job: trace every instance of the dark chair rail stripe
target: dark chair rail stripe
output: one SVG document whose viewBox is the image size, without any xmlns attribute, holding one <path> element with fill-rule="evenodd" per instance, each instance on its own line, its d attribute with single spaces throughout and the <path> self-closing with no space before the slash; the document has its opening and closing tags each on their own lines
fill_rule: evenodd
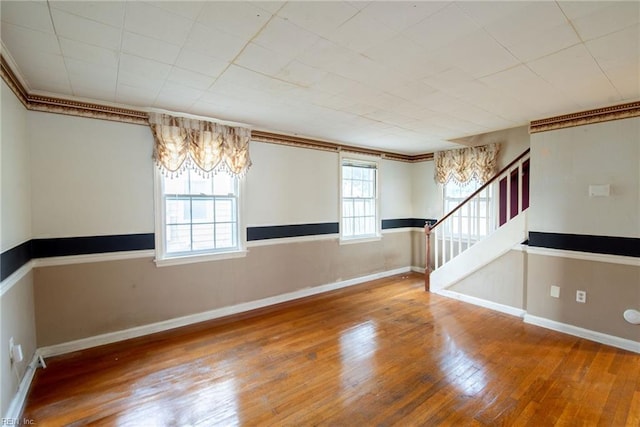
<svg viewBox="0 0 640 427">
<path fill-rule="evenodd" d="M 565 250 L 593 253 L 636 257 L 640 257 L 640 238 L 605 236 L 556 233 L 538 232 L 529 232 L 529 246 Z"/>
<path fill-rule="evenodd" d="M 382 230 L 400 228 L 408 228 L 406 227 L 415 228 L 423 228 L 427 222 L 431 225 L 438 221 L 434 219 L 414 218 L 403 218 L 401 219 L 382 219 Z"/>
<path fill-rule="evenodd" d="M 304 224 L 273 226 L 249 227 L 247 229 L 247 241 L 265 240 L 269 239 L 295 237 L 310 236 L 314 235 L 337 234 L 339 231 L 339 224 L 337 223 L 326 223 Z"/>
<path fill-rule="evenodd" d="M 33 239 L 33 258 L 43 258 L 61 256 L 84 255 L 102 253 L 107 253 L 124 251 L 147 250 L 151 250 L 155 248 L 155 240 L 154 233 L 146 233 L 142 234 L 135 234 L 79 237 L 56 238 L 46 239 Z"/>
<path fill-rule="evenodd" d="M 0 268 L 1 272 L 0 277 L 0 281 L 4 280 L 32 259 L 32 241 L 30 240 L 12 248 L 4 252 L 0 255 Z"/>
</svg>

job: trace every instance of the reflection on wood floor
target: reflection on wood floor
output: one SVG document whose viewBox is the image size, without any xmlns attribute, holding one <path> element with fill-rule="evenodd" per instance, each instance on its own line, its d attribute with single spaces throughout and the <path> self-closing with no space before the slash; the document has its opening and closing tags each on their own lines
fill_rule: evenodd
<svg viewBox="0 0 640 427">
<path fill-rule="evenodd" d="M 388 278 L 266 310 L 253 317 L 237 317 L 231 321 L 215 321 L 49 359 L 48 368 L 37 372 L 24 415 L 41 425 L 191 426 L 273 425 L 282 426 L 332 425 L 336 426 L 379 425 L 589 425 L 640 426 L 640 355 L 522 323 L 520 319 L 424 292 L 422 276 L 412 274 Z"/>
</svg>

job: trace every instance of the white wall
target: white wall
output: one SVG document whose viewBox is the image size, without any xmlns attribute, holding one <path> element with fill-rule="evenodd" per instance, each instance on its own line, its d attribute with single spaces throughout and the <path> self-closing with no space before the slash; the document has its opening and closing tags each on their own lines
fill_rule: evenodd
<svg viewBox="0 0 640 427">
<path fill-rule="evenodd" d="M 3 81 L 0 95 L 1 101 L 0 114 L 2 118 L 0 146 L 1 170 L 0 196 L 1 204 L 0 224 L 1 236 L 0 252 L 4 252 L 22 243 L 31 239 L 31 187 L 29 149 L 26 136 L 27 130 L 27 111 Z M 33 290 L 33 275 L 28 273 L 20 279 L 15 279 L 16 275 L 10 276 L 0 284 L 2 291 L 0 295 L 0 417 L 4 417 L 16 393 L 18 386 L 35 351 L 36 343 Z M 11 336 L 23 348 L 24 360 L 13 367 L 8 357 L 9 340 Z M 18 373 L 17 379 L 14 371 Z"/>
<path fill-rule="evenodd" d="M 443 211 L 443 206 L 442 191 L 439 185 L 435 182 L 434 177 L 435 163 L 432 161 L 418 162 L 411 165 L 411 189 L 413 205 L 413 213 L 412 217 L 416 218 L 435 219 L 441 218 Z"/>
<path fill-rule="evenodd" d="M 382 160 L 380 163 L 380 191 L 381 219 L 413 218 L 413 213 L 412 189 L 411 180 L 412 164 L 408 163 L 388 160 Z"/>
<path fill-rule="evenodd" d="M 337 222 L 339 217 L 338 183 L 339 169 L 338 153 L 329 152 L 263 143 L 252 142 L 250 148 L 253 165 L 246 176 L 245 193 L 245 205 L 246 225 L 257 226 Z"/>
<path fill-rule="evenodd" d="M 531 138 L 531 190 L 530 231 L 629 237 L 640 237 L 640 117 L 533 134 Z M 612 194 L 608 197 L 589 197 L 588 188 L 590 184 L 610 184 Z"/>
<path fill-rule="evenodd" d="M 101 120 L 38 112 L 29 112 L 29 123 L 28 138 L 31 144 L 32 180 L 33 234 L 36 238 L 89 236 L 136 233 L 150 233 L 154 231 L 153 199 L 153 167 L 152 156 L 153 138 L 149 127 Z"/>
<path fill-rule="evenodd" d="M 1 113 L 2 117 L 1 136 L 1 170 L 0 185 L 1 213 L 0 250 L 5 251 L 30 239 L 32 234 L 31 223 L 31 188 L 29 151 L 27 143 L 27 125 L 26 110 L 3 81 L 1 86 Z"/>
</svg>

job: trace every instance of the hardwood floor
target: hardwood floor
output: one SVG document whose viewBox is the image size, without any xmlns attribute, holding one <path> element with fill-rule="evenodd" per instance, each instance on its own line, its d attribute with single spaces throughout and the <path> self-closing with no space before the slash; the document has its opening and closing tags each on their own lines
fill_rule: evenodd
<svg viewBox="0 0 640 427">
<path fill-rule="evenodd" d="M 158 426 L 269 425 L 286 426 L 422 425 L 519 426 L 572 425 L 640 426 L 640 355 L 525 324 L 520 319 L 424 292 L 423 276 L 406 274 L 303 300 L 234 321 L 214 321 L 49 359 L 47 369 L 38 369 L 23 416 L 42 426 L 79 425 Z"/>
</svg>

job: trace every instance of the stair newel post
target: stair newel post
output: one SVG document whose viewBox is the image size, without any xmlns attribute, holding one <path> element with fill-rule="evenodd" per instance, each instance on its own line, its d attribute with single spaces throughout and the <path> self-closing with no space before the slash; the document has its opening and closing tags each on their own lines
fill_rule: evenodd
<svg viewBox="0 0 640 427">
<path fill-rule="evenodd" d="M 425 291 L 430 291 L 430 268 L 431 248 L 430 250 L 431 244 L 430 245 L 431 227 L 429 222 L 427 222 L 424 227 L 425 231 L 426 240 L 425 273 Z"/>
</svg>

